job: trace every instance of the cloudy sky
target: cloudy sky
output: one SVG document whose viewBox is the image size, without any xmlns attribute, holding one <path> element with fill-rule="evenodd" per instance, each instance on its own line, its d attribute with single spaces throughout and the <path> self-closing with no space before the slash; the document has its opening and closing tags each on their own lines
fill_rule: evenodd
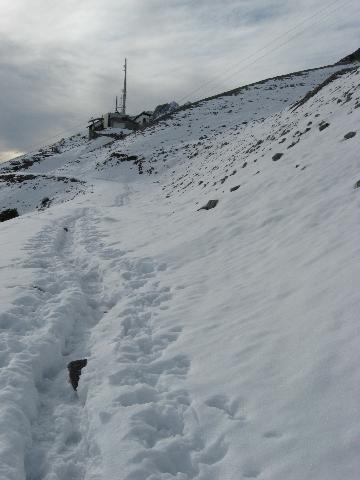
<svg viewBox="0 0 360 480">
<path fill-rule="evenodd" d="M 115 94 L 121 94 L 123 58 L 128 57 L 128 112 L 135 113 L 172 100 L 182 103 L 278 74 L 332 63 L 360 47 L 360 6 L 357 0 L 102 0 L 0 0 L 0 160 L 12 157 L 18 152 L 28 151 L 85 127 L 90 116 L 113 110 Z"/>
</svg>

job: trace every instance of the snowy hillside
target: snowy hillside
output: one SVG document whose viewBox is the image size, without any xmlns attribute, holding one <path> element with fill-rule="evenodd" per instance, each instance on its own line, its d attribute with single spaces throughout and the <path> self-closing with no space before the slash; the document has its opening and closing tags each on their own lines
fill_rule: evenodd
<svg viewBox="0 0 360 480">
<path fill-rule="evenodd" d="M 141 132 L 117 141 L 104 137 L 90 142 L 78 135 L 51 149 L 4 164 L 0 170 L 0 195 L 2 208 L 19 208 L 20 217 L 1 223 L 0 300 L 0 479 L 8 480 L 233 480 L 255 478 L 266 480 L 358 480 L 360 470 L 359 439 L 360 431 L 359 284 L 360 134 L 360 67 L 340 65 L 265 81 L 191 106 Z M 67 363 L 85 358 L 89 361 L 83 369 L 77 393 L 68 382 Z M 219 200 L 214 209 L 201 209 L 210 200 Z"/>
</svg>

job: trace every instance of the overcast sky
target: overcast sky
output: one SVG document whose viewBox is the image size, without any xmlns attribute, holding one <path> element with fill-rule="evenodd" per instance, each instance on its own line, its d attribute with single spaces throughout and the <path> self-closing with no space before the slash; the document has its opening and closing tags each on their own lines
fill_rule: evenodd
<svg viewBox="0 0 360 480">
<path fill-rule="evenodd" d="M 128 113 L 137 113 L 145 109 L 153 109 L 157 104 L 174 100 L 182 103 L 279 74 L 332 63 L 360 47 L 360 6 L 358 0 L 78 0 L 0 0 L 0 159 L 10 158 L 17 152 L 28 151 L 52 141 L 58 134 L 69 135 L 87 124 L 89 117 L 113 110 L 115 95 L 120 95 L 122 86 L 122 66 L 124 57 L 128 57 Z"/>
</svg>

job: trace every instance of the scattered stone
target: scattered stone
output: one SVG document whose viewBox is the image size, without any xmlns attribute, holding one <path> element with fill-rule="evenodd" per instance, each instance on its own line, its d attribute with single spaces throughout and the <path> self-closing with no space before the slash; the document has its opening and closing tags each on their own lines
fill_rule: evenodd
<svg viewBox="0 0 360 480">
<path fill-rule="evenodd" d="M 63 228 L 65 232 L 68 232 L 68 228 L 66 227 Z"/>
<path fill-rule="evenodd" d="M 244 162 L 243 166 L 242 164 L 242 168 L 245 168 L 247 166 L 247 162 Z"/>
<path fill-rule="evenodd" d="M 348 133 L 344 135 L 344 139 L 347 139 L 345 140 L 352 138 L 357 134 L 355 133 L 357 132 L 352 131 L 348 132 Z"/>
<path fill-rule="evenodd" d="M 40 209 L 44 209 L 49 207 L 51 202 L 49 198 L 48 197 L 44 197 L 41 202 Z"/>
<path fill-rule="evenodd" d="M 0 222 L 4 222 L 10 220 L 19 216 L 19 214 L 16 208 L 9 208 L 11 209 L 6 209 L 1 212 L 0 213 Z"/>
<path fill-rule="evenodd" d="M 237 191 L 235 190 L 239 189 L 240 185 L 236 185 L 238 186 L 235 186 L 231 188 L 230 187 L 230 192 Z"/>
<path fill-rule="evenodd" d="M 220 181 L 222 185 L 228 178 L 228 176 L 223 177 Z"/>
<path fill-rule="evenodd" d="M 330 126 L 330 124 L 326 122 L 321 122 L 319 125 L 319 131 L 323 131 L 325 129 Z"/>
<path fill-rule="evenodd" d="M 300 136 L 296 141 L 292 142 L 287 148 L 288 149 L 292 148 L 300 142 Z"/>
<path fill-rule="evenodd" d="M 69 380 L 74 390 L 76 391 L 78 386 L 80 375 L 81 377 L 81 371 L 87 364 L 87 359 L 79 359 L 81 360 L 76 360 L 69 363 L 67 366 L 69 373 Z"/>
<path fill-rule="evenodd" d="M 283 153 L 276 153 L 272 158 L 272 159 L 274 162 L 279 160 L 283 155 Z"/>
<path fill-rule="evenodd" d="M 355 189 L 360 188 L 360 180 L 359 180 L 355 183 L 354 187 Z"/>
<path fill-rule="evenodd" d="M 199 211 L 205 209 L 203 210 L 208 210 L 212 209 L 216 207 L 219 201 L 220 200 L 214 199 L 216 200 L 209 200 L 206 205 L 197 210 Z"/>
</svg>

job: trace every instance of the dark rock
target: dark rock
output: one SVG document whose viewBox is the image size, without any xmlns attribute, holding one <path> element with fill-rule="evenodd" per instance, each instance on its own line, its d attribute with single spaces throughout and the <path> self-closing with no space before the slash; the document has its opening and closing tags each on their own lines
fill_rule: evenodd
<svg viewBox="0 0 360 480">
<path fill-rule="evenodd" d="M 49 207 L 51 202 L 49 198 L 48 197 L 44 197 L 41 202 L 40 209 L 44 209 Z"/>
<path fill-rule="evenodd" d="M 236 191 L 240 186 L 241 185 L 236 185 L 238 186 L 235 186 L 231 188 L 230 187 L 230 192 Z"/>
<path fill-rule="evenodd" d="M 72 386 L 75 391 L 76 391 L 78 386 L 80 375 L 81 377 L 81 371 L 87 364 L 87 359 L 79 359 L 81 360 L 76 360 L 69 363 L 67 366 L 69 373 L 69 379 Z"/>
<path fill-rule="evenodd" d="M 68 228 L 66 227 L 63 228 L 65 232 L 68 232 Z"/>
<path fill-rule="evenodd" d="M 319 124 L 319 131 L 321 131 L 325 129 L 330 126 L 330 124 L 326 122 L 323 122 Z"/>
<path fill-rule="evenodd" d="M 206 205 L 197 210 L 209 210 L 216 207 L 219 201 L 220 200 L 214 199 L 216 200 L 209 200 Z"/>
<path fill-rule="evenodd" d="M 349 55 L 341 59 L 337 64 L 348 64 L 360 61 L 360 48 L 358 49 Z"/>
<path fill-rule="evenodd" d="M 9 208 L 11 209 L 2 210 L 4 211 L 0 212 L 0 222 L 4 222 L 8 220 L 10 220 L 19 216 L 17 209 L 13 208 Z"/>
<path fill-rule="evenodd" d="M 272 158 L 273 161 L 278 161 L 283 155 L 283 153 L 276 153 Z"/>
<path fill-rule="evenodd" d="M 152 119 L 156 119 L 174 112 L 179 108 L 179 105 L 174 101 L 172 101 L 172 102 L 159 105 L 155 108 L 154 113 L 153 111 Z"/>
<path fill-rule="evenodd" d="M 359 180 L 355 183 L 354 187 L 355 189 L 360 188 L 360 180 Z"/>
<path fill-rule="evenodd" d="M 288 146 L 287 145 L 287 149 L 288 149 L 292 148 L 300 142 L 300 138 L 297 139 L 297 140 L 293 142 Z"/>
<path fill-rule="evenodd" d="M 345 140 L 352 138 L 356 135 L 356 132 L 352 131 L 344 135 L 344 139 L 347 139 Z"/>
</svg>

